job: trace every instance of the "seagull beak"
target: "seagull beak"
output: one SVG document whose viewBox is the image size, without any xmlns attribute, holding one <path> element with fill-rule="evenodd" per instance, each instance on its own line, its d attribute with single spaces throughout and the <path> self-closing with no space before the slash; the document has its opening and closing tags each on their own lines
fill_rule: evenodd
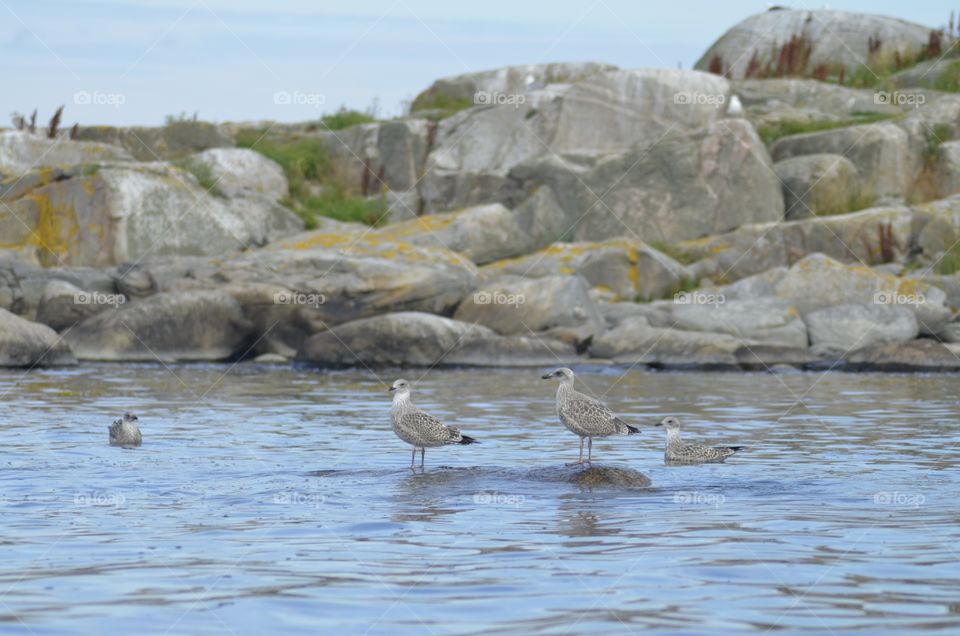
<svg viewBox="0 0 960 636">
<path fill-rule="evenodd" d="M 662 422 L 657 422 L 653 425 L 657 427 L 658 427 L 662 426 Z"/>
<path fill-rule="evenodd" d="M 396 387 L 390 387 L 388 390 L 388 392 L 392 392 L 396 391 Z"/>
<path fill-rule="evenodd" d="M 541 379 L 547 380 L 552 378 L 553 377 L 552 374 L 546 374 L 542 376 L 541 375 Z"/>
</svg>

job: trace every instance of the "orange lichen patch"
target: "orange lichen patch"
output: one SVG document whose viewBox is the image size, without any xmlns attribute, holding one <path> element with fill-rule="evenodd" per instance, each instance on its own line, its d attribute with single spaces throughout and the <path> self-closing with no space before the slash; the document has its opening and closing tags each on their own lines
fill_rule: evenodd
<svg viewBox="0 0 960 636">
<path fill-rule="evenodd" d="M 62 264 L 68 255 L 71 246 L 75 240 L 79 229 L 77 223 L 75 211 L 72 206 L 54 207 L 47 192 L 35 192 L 24 196 L 35 205 L 38 213 L 37 223 L 30 235 L 28 242 L 37 247 L 42 265 L 47 267 Z"/>
<path fill-rule="evenodd" d="M 460 213 L 455 212 L 446 214 L 428 215 L 390 225 L 378 231 L 377 234 L 387 238 L 403 238 L 438 231 L 446 227 L 455 220 Z"/>
<path fill-rule="evenodd" d="M 288 242 L 280 243 L 280 247 L 284 249 L 290 249 L 305 250 L 318 247 L 332 248 L 345 243 L 353 236 L 340 234 L 326 233 L 319 233 L 311 236 L 304 240 L 291 243 Z"/>
</svg>

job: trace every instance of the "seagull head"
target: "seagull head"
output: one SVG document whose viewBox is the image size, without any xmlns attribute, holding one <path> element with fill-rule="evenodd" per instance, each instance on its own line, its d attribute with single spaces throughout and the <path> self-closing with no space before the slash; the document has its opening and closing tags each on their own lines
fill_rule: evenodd
<svg viewBox="0 0 960 636">
<path fill-rule="evenodd" d="M 138 421 L 138 417 L 130 412 L 126 412 L 124 415 L 124 420 L 128 422 L 137 421 Z"/>
<path fill-rule="evenodd" d="M 409 382 L 404 379 L 397 379 L 389 389 L 390 392 L 405 392 L 409 391 L 410 387 Z"/>
<path fill-rule="evenodd" d="M 668 416 L 654 426 L 662 426 L 669 431 L 674 430 L 680 430 L 680 423 L 679 419 L 673 416 Z"/>
<path fill-rule="evenodd" d="M 541 377 L 546 380 L 551 379 L 557 379 L 563 382 L 572 381 L 574 377 L 574 373 L 568 368 L 559 368 L 545 374 Z"/>
</svg>

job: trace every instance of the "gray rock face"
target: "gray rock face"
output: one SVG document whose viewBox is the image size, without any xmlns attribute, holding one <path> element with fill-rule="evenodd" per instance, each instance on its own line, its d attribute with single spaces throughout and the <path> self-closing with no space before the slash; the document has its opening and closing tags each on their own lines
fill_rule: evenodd
<svg viewBox="0 0 960 636">
<path fill-rule="evenodd" d="M 215 181 L 217 190 L 230 198 L 241 196 L 263 197 L 275 202 L 287 196 L 288 192 L 287 180 L 279 164 L 269 159 L 256 151 L 244 148 L 216 148 L 207 150 L 190 157 L 189 161 L 206 167 Z"/>
<path fill-rule="evenodd" d="M 347 323 L 313 336 L 305 342 L 297 357 L 300 362 L 333 367 L 386 365 L 431 367 L 435 365 L 501 366 L 540 366 L 576 358 L 573 348 L 553 340 L 519 336 L 499 336 L 485 327 L 418 312 L 402 312 L 382 315 Z"/>
<path fill-rule="evenodd" d="M 102 312 L 77 325 L 64 336 L 78 358 L 87 360 L 170 361 L 224 360 L 244 353 L 252 333 L 250 324 L 245 320 L 240 304 L 224 290 L 160 293 L 148 298 L 131 302 L 114 311 Z"/>
<path fill-rule="evenodd" d="M 522 258 L 494 263 L 482 269 L 484 277 L 493 278 L 503 275 L 513 275 L 537 278 L 562 274 L 575 274 L 585 279 L 596 289 L 613 294 L 615 299 L 636 300 L 648 300 L 665 297 L 680 288 L 683 281 L 691 277 L 689 270 L 673 259 L 640 241 L 628 239 L 616 239 L 602 242 L 558 243 Z"/>
<path fill-rule="evenodd" d="M 880 273 L 865 267 L 844 265 L 821 254 L 813 254 L 796 263 L 775 286 L 776 295 L 793 303 L 805 318 L 812 312 L 830 306 L 850 304 L 885 304 L 907 308 L 913 313 L 922 333 L 932 335 L 936 333 L 950 320 L 951 312 L 945 304 L 946 296 L 940 289 L 914 280 L 906 280 Z"/>
<path fill-rule="evenodd" d="M 960 196 L 955 196 L 946 199 L 919 205 L 914 208 L 913 223 L 914 243 L 923 255 L 932 260 L 936 260 L 947 250 L 954 246 L 960 239 Z"/>
<path fill-rule="evenodd" d="M 801 156 L 777 162 L 774 167 L 777 176 L 782 182 L 786 219 L 794 220 L 822 214 L 827 215 L 851 211 L 860 194 L 859 177 L 855 166 L 847 159 L 841 155 L 820 154 Z"/>
<path fill-rule="evenodd" d="M 624 322 L 619 326 L 600 335 L 594 339 L 589 349 L 590 357 L 603 358 L 626 363 L 677 366 L 689 365 L 722 366 L 737 366 L 737 361 L 734 353 L 743 346 L 739 339 L 725 334 L 685 331 L 679 329 L 651 327 L 645 318 L 634 318 Z"/>
<path fill-rule="evenodd" d="M 700 240 L 683 242 L 678 246 L 698 261 L 689 266 L 695 275 L 728 280 L 737 280 L 778 267 L 789 266 L 811 254 L 822 253 L 834 259 L 854 263 L 879 264 L 905 258 L 914 243 L 912 236 L 916 222 L 914 212 L 900 205 L 873 208 L 850 214 L 806 219 L 790 222 L 747 225 L 729 233 Z"/>
<path fill-rule="evenodd" d="M 483 283 L 462 301 L 454 315 L 455 319 L 468 323 L 478 323 L 501 334 L 526 335 L 547 330 L 568 329 L 577 330 L 573 339 L 581 342 L 602 331 L 605 323 L 589 293 L 589 286 L 581 277 L 560 275 L 538 278 L 504 277 Z"/>
<path fill-rule="evenodd" d="M 597 74 L 572 84 L 552 84 L 524 95 L 522 102 L 472 108 L 442 121 L 437 130 L 436 141 L 427 163 L 421 190 L 426 210 L 435 211 L 494 201 L 511 202 L 522 194 L 517 182 L 509 177 L 511 170 L 522 163 L 557 154 L 574 153 L 594 156 L 614 152 L 625 152 L 632 147 L 646 148 L 654 144 L 669 131 L 700 127 L 721 118 L 730 86 L 721 78 L 697 72 L 662 69 L 641 69 Z M 559 197 L 563 199 L 561 191 L 554 188 Z"/>
<path fill-rule="evenodd" d="M 841 304 L 808 313 L 806 318 L 812 346 L 832 351 L 844 352 L 881 344 L 908 342 L 916 338 L 919 332 L 917 321 L 912 311 L 904 307 L 872 304 Z"/>
<path fill-rule="evenodd" d="M 54 330 L 47 326 L 30 322 L 3 309 L 0 309 L 0 367 L 24 367 L 47 366 L 77 364 L 69 347 Z"/>
<path fill-rule="evenodd" d="M 851 370 L 878 371 L 960 371 L 960 358 L 948 348 L 942 344 L 930 339 L 919 339 L 908 343 L 897 343 L 877 345 L 860 349 L 846 356 L 847 368 Z"/>
<path fill-rule="evenodd" d="M 779 79 L 743 80 L 731 83 L 733 90 L 741 100 L 749 119 L 755 123 L 789 120 L 802 122 L 847 120 L 863 113 L 872 113 L 893 116 L 905 110 L 892 103 L 878 103 L 875 91 L 858 89 L 810 79 L 780 78 Z"/>
<path fill-rule="evenodd" d="M 340 179 L 364 195 L 378 194 L 384 189 L 400 192 L 412 190 L 420 181 L 435 124 L 423 119 L 406 119 L 380 123 L 363 124 L 337 131 L 325 131 L 318 133 L 330 153 Z"/>
<path fill-rule="evenodd" d="M 13 245 L 36 245 L 41 256 L 40 261 L 47 266 L 106 266 L 153 256 L 174 255 L 224 255 L 255 245 L 302 228 L 302 221 L 291 212 L 272 202 L 253 198 L 222 199 L 207 194 L 190 174 L 165 164 L 135 164 L 131 163 L 64 171 L 54 181 L 49 174 L 34 187 L 0 209 L 0 225 L 5 241 Z"/>
<path fill-rule="evenodd" d="M 115 161 L 132 161 L 133 157 L 121 148 L 107 144 L 94 142 L 74 141 L 60 138 L 50 139 L 38 134 L 32 134 L 22 131 L 1 131 L 0 136 L 0 174 L 18 175 L 43 166 L 56 166 Z"/>
<path fill-rule="evenodd" d="M 783 200 L 781 185 L 773 171 L 766 150 L 749 123 L 739 119 L 723 119 L 689 134 L 673 129 L 652 147 L 637 146 L 628 152 L 606 156 L 591 166 L 577 166 L 553 157 L 517 168 L 512 174 L 527 183 L 548 183 L 566 207 L 570 223 L 580 220 L 574 234 L 577 239 L 594 241 L 626 235 L 631 238 L 671 242 L 725 232 L 747 223 L 782 220 Z"/>
<path fill-rule="evenodd" d="M 758 298 L 749 300 L 726 300 L 720 304 L 673 304 L 671 311 L 673 326 L 684 330 L 723 333 L 751 342 L 786 347 L 802 348 L 808 345 L 807 327 L 796 309 L 788 302 L 775 298 Z"/>
<path fill-rule="evenodd" d="M 771 148 L 771 154 L 776 162 L 800 156 L 823 154 L 837 154 L 845 157 L 857 168 L 863 195 L 875 197 L 905 197 L 912 187 L 914 168 L 908 134 L 900 127 L 891 123 L 882 122 L 788 136 L 777 140 Z"/>
<path fill-rule="evenodd" d="M 485 96 L 502 95 L 522 95 L 549 84 L 568 84 L 582 80 L 590 76 L 616 70 L 616 66 L 591 62 L 581 63 L 556 63 L 513 66 L 443 78 L 436 81 L 416 98 L 410 109 L 414 111 L 433 108 L 439 101 L 452 102 L 462 101 L 479 104 L 485 103 Z"/>
<path fill-rule="evenodd" d="M 937 186 L 940 196 L 948 196 L 960 192 L 960 141 L 947 141 L 940 145 L 937 163 Z"/>
<path fill-rule="evenodd" d="M 810 55 L 802 74 L 808 76 L 816 65 L 843 66 L 849 78 L 866 61 L 892 58 L 896 50 L 902 55 L 918 53 L 927 44 L 930 31 L 927 27 L 890 17 L 828 10 L 799 10 L 777 9 L 749 17 L 728 30 L 709 48 L 695 65 L 697 69 L 708 70 L 715 58 L 721 61 L 724 69 L 734 79 L 743 79 L 754 55 L 761 64 L 771 61 L 776 65 L 780 47 L 796 36 L 805 36 L 810 44 Z M 874 54 L 871 50 L 871 38 L 879 38 L 881 48 Z"/>
<path fill-rule="evenodd" d="M 547 245 L 560 238 L 565 228 L 563 212 L 549 188 L 541 188 L 515 210 L 511 210 L 498 203 L 475 206 L 457 212 L 424 216 L 408 221 L 390 225 L 376 232 L 387 239 L 401 240 L 417 245 L 443 247 L 460 253 L 476 263 L 481 264 L 530 253 Z"/>
<path fill-rule="evenodd" d="M 79 127 L 78 136 L 80 140 L 95 141 L 122 147 L 137 160 L 147 162 L 178 159 L 210 148 L 229 147 L 234 146 L 233 138 L 223 127 L 208 122 L 196 121 L 176 121 L 160 127 L 121 127 L 101 126 Z"/>
<path fill-rule="evenodd" d="M 115 308 L 127 300 L 118 294 L 110 297 L 100 295 L 87 292 L 63 280 L 50 280 L 44 289 L 37 311 L 36 320 L 58 331 L 68 328 L 102 311 Z M 108 304 L 107 300 L 114 300 L 114 305 Z"/>
</svg>

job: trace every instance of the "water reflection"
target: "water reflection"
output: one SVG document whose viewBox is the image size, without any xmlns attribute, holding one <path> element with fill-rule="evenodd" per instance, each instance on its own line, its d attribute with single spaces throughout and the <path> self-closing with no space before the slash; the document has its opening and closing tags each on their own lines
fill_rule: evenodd
<svg viewBox="0 0 960 636">
<path fill-rule="evenodd" d="M 599 443 L 605 472 L 565 468 L 577 441 L 555 421 L 553 395 L 531 371 L 433 370 L 419 382 L 417 403 L 482 438 L 482 445 L 437 450 L 423 471 L 410 472 L 408 450 L 391 433 L 381 384 L 368 373 L 329 373 L 239 365 L 173 367 L 96 365 L 65 370 L 0 373 L 1 517 L 0 630 L 13 632 L 260 633 L 536 633 L 677 632 L 956 633 L 960 628 L 960 497 L 960 406 L 955 376 L 688 374 L 580 370 L 580 388 L 608 402 L 644 432 L 626 439 Z M 664 467 L 662 434 L 645 424 L 665 414 L 680 415 L 692 440 L 748 446 L 723 465 Z M 139 413 L 145 446 L 132 452 L 106 446 L 106 425 L 126 409 Z M 461 389 L 469 378 L 472 397 L 465 402 Z"/>
</svg>

